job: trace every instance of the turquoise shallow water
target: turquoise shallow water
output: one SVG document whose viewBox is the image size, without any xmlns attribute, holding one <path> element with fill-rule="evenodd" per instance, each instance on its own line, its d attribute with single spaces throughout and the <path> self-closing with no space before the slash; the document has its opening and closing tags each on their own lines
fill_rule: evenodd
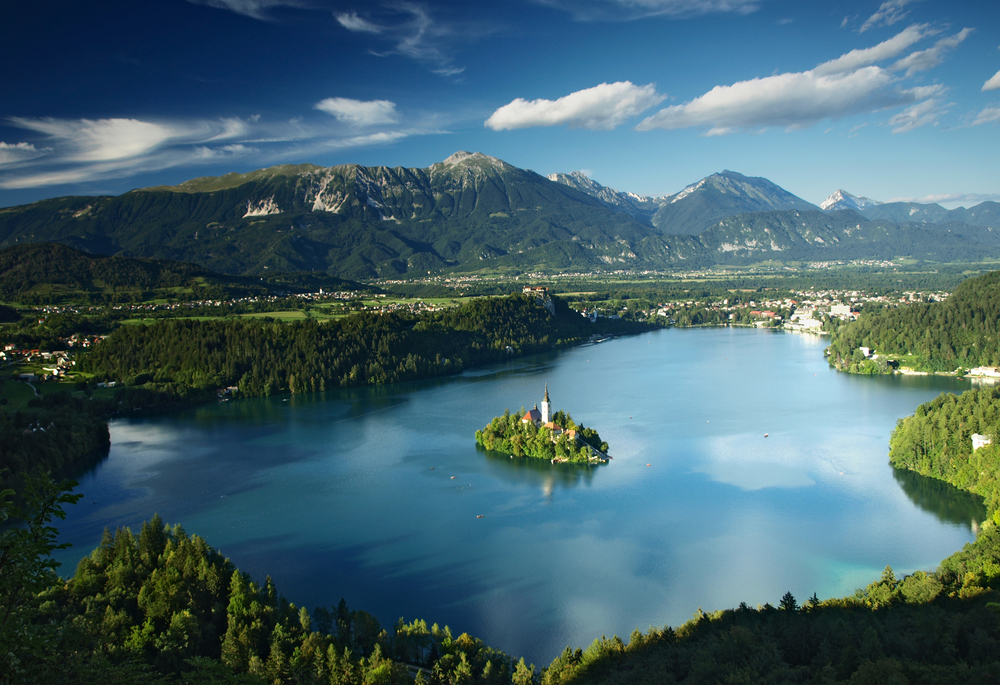
<svg viewBox="0 0 1000 685">
<path fill-rule="evenodd" d="M 71 509 L 60 538 L 75 546 L 60 556 L 66 573 L 99 542 L 103 527 L 137 526 L 154 513 L 205 538 L 260 581 L 269 573 L 287 599 L 310 608 L 345 600 L 390 625 L 400 616 L 436 622 L 544 666 L 567 645 L 584 646 L 603 634 L 626 637 L 635 627 L 682 623 L 697 611 L 777 601 L 789 589 L 797 598 L 842 596 L 874 580 L 889 563 L 898 574 L 930 568 L 974 537 L 973 526 L 985 512 L 966 496 L 927 479 L 894 472 L 887 462 L 888 440 L 895 421 L 940 392 L 966 390 L 957 380 L 928 377 L 859 378 L 830 371 L 822 355 L 825 339 L 745 329 L 674 329 L 523 359 L 456 377 L 394 386 L 212 404 L 161 418 L 113 421 L 110 457 L 80 480 L 85 499 Z M 473 433 L 500 412 L 538 403 L 547 382 L 554 407 L 599 430 L 615 459 L 606 466 L 590 467 L 511 459 L 476 448 Z"/>
</svg>

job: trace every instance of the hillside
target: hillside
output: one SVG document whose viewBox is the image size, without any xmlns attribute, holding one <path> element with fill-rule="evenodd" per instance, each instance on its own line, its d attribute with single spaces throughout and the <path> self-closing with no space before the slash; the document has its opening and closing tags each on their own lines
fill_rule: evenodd
<svg viewBox="0 0 1000 685">
<path fill-rule="evenodd" d="M 287 292 L 315 291 L 322 287 L 331 290 L 365 289 L 359 284 L 323 275 L 279 274 L 253 279 L 218 274 L 191 263 L 157 259 L 135 259 L 126 257 L 89 254 L 60 243 L 32 243 L 0 249 L 0 300 L 28 303 L 53 303 L 65 300 L 100 302 L 175 296 L 183 292 L 191 296 L 199 294 L 206 298 L 259 295 Z"/>
<path fill-rule="evenodd" d="M 646 223 L 650 223 L 654 214 L 663 204 L 664 198 L 639 195 L 632 193 L 618 191 L 612 188 L 604 186 L 591 179 L 581 172 L 576 171 L 567 174 L 561 173 L 554 173 L 547 176 L 549 180 L 580 190 L 601 201 L 611 208 L 628 214 Z"/>
<path fill-rule="evenodd" d="M 974 261 L 1000 256 L 1000 231 L 993 226 L 993 203 L 947 214 L 949 223 L 901 222 L 896 217 L 873 220 L 851 210 L 825 213 L 767 180 L 727 171 L 703 179 L 671 197 L 653 198 L 608 189 L 580 174 L 555 174 L 554 181 L 481 153 L 460 152 L 426 168 L 288 165 L 246 173 L 195 179 L 173 187 L 146 188 L 114 197 L 65 197 L 0 210 L 0 247 L 53 241 L 93 253 L 125 257 L 190 262 L 213 272 L 266 278 L 276 273 L 311 272 L 352 279 L 409 276 L 488 269 L 527 271 L 589 271 L 692 268 L 770 260 L 784 261 L 909 258 L 931 261 Z"/>
<path fill-rule="evenodd" d="M 747 264 L 770 259 L 777 260 L 890 259 L 905 257 L 933 262 L 943 262 L 985 258 L 1000 255 L 1000 232 L 964 224 L 928 225 L 887 221 L 867 221 L 858 213 L 848 210 L 827 214 L 817 210 L 807 211 L 787 211 L 744 214 L 723 219 L 696 237 L 717 264 Z"/>
<path fill-rule="evenodd" d="M 629 255 L 642 240 L 655 237 L 657 232 L 628 216 L 617 213 L 590 196 L 482 154 L 459 153 L 426 169 L 350 166 L 331 167 L 287 166 L 247 174 L 195 180 L 179 186 L 136 190 L 118 197 L 63 198 L 0 210 L 0 246 L 27 241 L 56 241 L 97 252 L 138 257 L 193 261 L 216 271 L 257 275 L 270 271 L 324 271 L 346 277 L 390 276 L 456 267 L 476 268 L 481 260 L 526 253 L 544 246 L 548 252 L 534 261 L 543 263 L 554 254 L 558 260 L 579 262 L 584 267 L 618 260 L 642 261 Z"/>
<path fill-rule="evenodd" d="M 926 204 L 907 202 L 882 203 L 867 207 L 863 207 L 857 210 L 869 220 L 888 220 L 897 222 L 928 223 L 942 224 L 952 222 L 984 227 L 1000 230 L 1000 203 L 986 201 L 967 209 L 962 207 L 950 211 L 937 204 Z"/>
<path fill-rule="evenodd" d="M 725 171 L 712 175 L 686 188 L 672 197 L 664 198 L 664 205 L 652 216 L 652 224 L 668 235 L 699 235 L 720 219 L 747 213 L 789 210 L 817 210 L 818 208 L 763 178 L 746 176 L 732 171 Z"/>
<path fill-rule="evenodd" d="M 860 346 L 867 346 L 882 355 L 914 355 L 913 364 L 926 371 L 953 371 L 958 367 L 970 368 L 982 365 L 1000 366 L 1000 270 L 964 281 L 945 302 L 911 305 L 864 314 L 856 321 L 841 327 L 834 333 L 829 350 L 831 364 L 845 370 L 858 361 L 856 353 Z"/>
</svg>

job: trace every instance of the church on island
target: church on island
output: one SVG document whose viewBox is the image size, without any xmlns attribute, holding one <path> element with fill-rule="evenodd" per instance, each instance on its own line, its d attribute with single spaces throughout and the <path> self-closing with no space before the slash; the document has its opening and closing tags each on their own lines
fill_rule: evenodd
<svg viewBox="0 0 1000 685">
<path fill-rule="evenodd" d="M 541 405 L 540 412 L 537 404 L 520 419 L 523 424 L 533 423 L 537 428 L 545 428 L 552 432 L 553 437 L 565 434 L 570 440 L 576 440 L 577 436 L 577 431 L 572 429 L 566 430 L 561 426 L 554 422 L 548 390 L 546 382 L 544 396 Z"/>
<path fill-rule="evenodd" d="M 509 454 L 510 458 L 519 457 L 529 457 L 549 460 L 553 463 L 571 462 L 590 463 L 605 463 L 609 460 L 607 443 L 603 441 L 596 430 L 576 423 L 566 411 L 553 412 L 547 385 L 540 409 L 537 404 L 529 412 L 523 409 L 513 414 L 507 409 L 502 416 L 495 417 L 487 426 L 476 432 L 476 441 L 488 450 Z"/>
</svg>

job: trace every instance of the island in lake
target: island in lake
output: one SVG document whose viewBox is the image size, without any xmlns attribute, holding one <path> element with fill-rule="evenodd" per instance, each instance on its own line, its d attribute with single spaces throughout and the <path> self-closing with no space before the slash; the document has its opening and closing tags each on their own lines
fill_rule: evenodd
<svg viewBox="0 0 1000 685">
<path fill-rule="evenodd" d="M 540 411 L 537 404 L 529 411 L 522 409 L 513 415 L 507 408 L 502 416 L 496 417 L 481 430 L 476 431 L 476 441 L 488 450 L 507 452 L 513 457 L 529 457 L 550 460 L 554 463 L 569 462 L 605 463 L 611 457 L 607 455 L 609 447 L 601 438 L 596 430 L 576 423 L 568 413 L 561 411 L 552 413 L 547 383 Z"/>
</svg>

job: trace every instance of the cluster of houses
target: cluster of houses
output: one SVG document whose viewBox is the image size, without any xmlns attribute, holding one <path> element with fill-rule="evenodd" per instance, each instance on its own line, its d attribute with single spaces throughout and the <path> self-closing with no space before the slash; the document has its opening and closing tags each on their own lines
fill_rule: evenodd
<svg viewBox="0 0 1000 685">
<path fill-rule="evenodd" d="M 22 349 L 13 344 L 6 344 L 0 354 L 0 361 L 8 363 L 43 363 L 42 369 L 45 373 L 43 377 L 60 378 L 71 372 L 76 362 L 69 358 L 69 353 L 65 351 L 58 351 L 52 352 L 35 349 Z M 18 375 L 21 380 L 33 381 L 38 379 L 38 375 L 32 372 L 28 372 Z"/>
</svg>

